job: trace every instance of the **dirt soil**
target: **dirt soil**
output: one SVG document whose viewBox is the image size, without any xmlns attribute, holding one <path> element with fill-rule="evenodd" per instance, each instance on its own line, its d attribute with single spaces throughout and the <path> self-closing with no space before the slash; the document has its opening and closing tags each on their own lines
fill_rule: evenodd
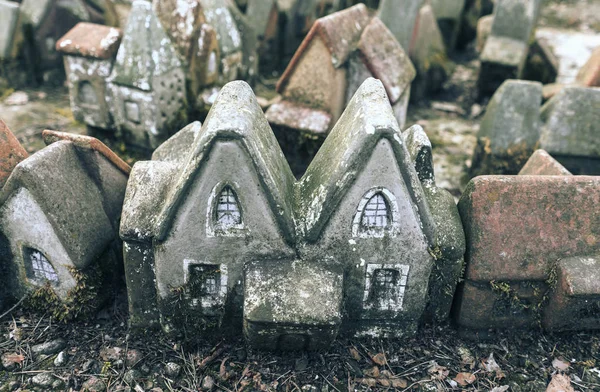
<svg viewBox="0 0 600 392">
<path fill-rule="evenodd" d="M 232 340 L 206 339 L 202 344 L 189 346 L 156 332 L 139 333 L 128 329 L 126 294 L 122 291 L 92 320 L 60 324 L 46 314 L 26 312 L 19 306 L 0 316 L 0 392 L 11 391 L 82 390 L 85 382 L 89 390 L 132 391 L 198 391 L 202 390 L 251 391 L 365 391 L 372 390 L 423 391 L 544 391 L 553 377 L 564 373 L 570 377 L 573 391 L 600 391 L 600 335 L 593 333 L 544 334 L 538 331 L 513 331 L 493 334 L 485 339 L 461 337 L 452 325 L 425 326 L 416 338 L 399 341 L 338 339 L 328 351 L 313 353 L 265 353 L 248 350 L 242 339 Z M 466 51 L 452 56 L 456 65 L 454 73 L 441 92 L 428 101 L 410 105 L 408 123 L 419 123 L 425 128 L 433 144 L 437 183 L 459 197 L 468 180 L 466 175 L 485 103 L 475 101 L 475 84 L 479 64 L 473 46 Z M 27 104 L 12 106 L 0 102 L 0 114 L 30 153 L 43 148 L 41 130 L 50 129 L 86 134 L 86 126 L 74 121 L 70 111 L 67 88 L 25 89 L 29 99 Z M 559 31 L 563 34 L 578 34 L 596 39 L 600 31 L 600 0 L 545 0 L 540 26 L 547 31 Z M 130 150 L 109 134 L 95 134 L 130 164 L 149 155 Z M 260 95 L 271 97 L 275 78 L 269 77 L 257 90 Z M 53 343 L 41 355 L 36 344 Z"/>
</svg>

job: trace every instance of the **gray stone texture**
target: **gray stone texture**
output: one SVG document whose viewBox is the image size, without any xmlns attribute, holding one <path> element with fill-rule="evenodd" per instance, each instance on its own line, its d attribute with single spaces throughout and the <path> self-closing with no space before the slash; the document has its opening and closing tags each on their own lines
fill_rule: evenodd
<svg viewBox="0 0 600 392">
<path fill-rule="evenodd" d="M 598 137 L 600 130 L 600 88 L 568 87 L 563 89 L 543 106 L 541 112 L 541 124 L 540 146 L 553 156 L 574 174 L 600 174 L 600 141 Z"/>
<path fill-rule="evenodd" d="M 521 79 L 528 53 L 530 43 L 533 39 L 533 35 L 539 14 L 541 4 L 541 0 L 499 0 L 494 9 L 494 20 L 492 24 L 490 35 L 486 42 L 481 55 L 481 67 L 478 82 L 479 96 L 490 96 L 505 79 Z"/>
<path fill-rule="evenodd" d="M 421 126 L 415 125 L 403 132 L 404 139 L 412 161 L 417 172 L 423 188 L 425 197 L 436 227 L 433 252 L 435 260 L 434 268 L 429 281 L 429 298 L 424 318 L 428 321 L 434 320 L 441 323 L 449 317 L 456 286 L 461 277 L 464 265 L 465 237 L 462 224 L 454 198 L 449 192 L 436 186 L 433 163 L 431 144 L 425 132 Z"/>
<path fill-rule="evenodd" d="M 204 124 L 192 123 L 157 149 L 151 161 L 135 163 L 127 190 L 120 232 L 125 244 L 125 261 L 133 324 L 139 328 L 159 323 L 168 331 L 177 331 L 182 325 L 214 331 L 214 326 L 226 325 L 238 330 L 243 315 L 245 333 L 251 345 L 264 348 L 317 348 L 326 345 L 336 336 L 338 327 L 351 334 L 381 336 L 408 336 L 414 333 L 425 309 L 436 244 L 450 261 L 442 267 L 453 269 L 461 249 L 460 236 L 453 232 L 453 215 L 428 204 L 442 202 L 445 208 L 456 209 L 427 178 L 422 179 L 432 188 L 426 192 L 399 128 L 382 83 L 370 78 L 360 87 L 302 179 L 296 181 L 248 84 L 233 81 L 223 88 Z M 230 225 L 220 227 L 221 203 L 228 203 Z M 370 211 L 381 211 L 377 218 Z"/>
<path fill-rule="evenodd" d="M 422 99 L 431 93 L 439 90 L 448 77 L 451 72 L 452 63 L 447 56 L 447 52 L 442 33 L 437 23 L 436 16 L 432 7 L 430 4 L 425 4 L 418 12 L 416 21 L 414 34 L 410 44 L 409 55 L 417 71 L 417 75 L 412 84 L 412 99 L 417 100 Z"/>
<path fill-rule="evenodd" d="M 50 286 L 60 300 L 67 302 L 77 283 L 74 272 L 79 271 L 84 274 L 97 263 L 112 262 L 113 251 L 118 250 L 117 241 L 121 210 L 127 181 L 129 167 L 100 142 L 88 137 L 45 131 L 44 136 L 48 146 L 17 165 L 0 193 L 0 225 L 3 236 L 12 256 L 8 261 L 12 294 L 16 299 L 50 282 Z M 93 282 L 99 285 L 103 282 Z"/>
<path fill-rule="evenodd" d="M 432 0 L 431 4 L 445 43 L 448 50 L 454 49 L 460 31 L 465 4 L 465 0 Z"/>
<path fill-rule="evenodd" d="M 404 50 L 408 51 L 412 40 L 415 23 L 419 12 L 425 0 L 382 0 L 379 6 L 377 15 L 390 30 Z"/>
<path fill-rule="evenodd" d="M 155 149 L 173 132 L 171 128 L 179 122 L 186 106 L 184 67 L 173 45 L 153 11 L 150 2 L 138 0 L 133 3 L 132 9 L 109 81 L 109 102 L 115 123 L 122 136 L 131 144 L 146 148 Z"/>
<path fill-rule="evenodd" d="M 539 136 L 540 116 L 539 112 L 542 98 L 542 85 L 537 82 L 506 80 L 496 92 L 489 103 L 479 129 L 477 145 L 474 154 L 470 171 L 472 176 L 483 174 L 516 174 L 538 146 Z"/>
<path fill-rule="evenodd" d="M 11 58 L 13 46 L 19 15 L 19 4 L 11 1 L 0 0 L 0 60 L 5 60 Z"/>
</svg>

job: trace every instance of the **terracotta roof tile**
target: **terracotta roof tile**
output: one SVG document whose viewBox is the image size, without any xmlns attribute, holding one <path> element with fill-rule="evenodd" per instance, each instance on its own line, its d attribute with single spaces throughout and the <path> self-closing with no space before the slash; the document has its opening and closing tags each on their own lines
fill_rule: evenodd
<svg viewBox="0 0 600 392">
<path fill-rule="evenodd" d="M 17 164 L 29 156 L 28 154 L 5 123 L 0 119 L 0 189 L 1 189 Z"/>
<path fill-rule="evenodd" d="M 121 30 L 116 28 L 90 23 L 81 22 L 74 27 L 57 42 L 56 46 L 56 50 L 65 54 L 102 59 L 108 59 L 114 56 L 119 48 L 122 36 Z"/>
</svg>

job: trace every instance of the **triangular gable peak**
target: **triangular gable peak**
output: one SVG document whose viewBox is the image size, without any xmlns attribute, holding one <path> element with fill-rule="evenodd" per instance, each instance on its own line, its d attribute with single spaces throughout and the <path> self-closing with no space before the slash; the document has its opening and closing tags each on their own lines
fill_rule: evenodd
<svg viewBox="0 0 600 392">
<path fill-rule="evenodd" d="M 59 140 L 34 154 L 17 165 L 0 193 L 0 205 L 6 203 L 8 199 L 22 189 L 26 189 L 43 211 L 74 265 L 81 270 L 94 261 L 117 236 L 105 211 L 101 193 L 96 184 L 84 167 L 73 143 L 65 140 Z"/>
<path fill-rule="evenodd" d="M 152 90 L 154 78 L 165 74 L 182 66 L 177 53 L 157 17 L 154 13 L 150 2 L 142 0 L 136 0 L 133 4 L 124 34 L 111 77 L 112 82 L 119 85 L 134 87 L 146 91 Z"/>
<path fill-rule="evenodd" d="M 205 162 L 214 143 L 219 139 L 238 140 L 246 150 L 256 169 L 273 212 L 287 240 L 291 243 L 295 237 L 293 218 L 293 196 L 295 179 L 272 131 L 249 85 L 242 81 L 234 81 L 224 86 L 211 109 L 191 151 L 190 155 L 173 187 L 157 220 L 157 239 L 161 240 L 166 237 L 178 209 L 195 177 L 196 173 Z"/>
<path fill-rule="evenodd" d="M 369 24 L 370 16 L 365 5 L 362 3 L 346 9 L 316 20 L 309 32 L 294 55 L 288 66 L 277 84 L 277 91 L 281 93 L 284 90 L 289 79 L 294 72 L 297 65 L 302 59 L 305 52 L 315 38 L 321 38 L 331 54 L 331 60 L 334 67 L 339 68 L 345 64 L 349 56 L 356 48 L 365 27 Z"/>
<path fill-rule="evenodd" d="M 413 202 L 417 207 L 424 233 L 431 244 L 435 225 L 430 218 L 429 209 L 425 201 L 419 179 L 411 161 L 384 87 L 380 81 L 370 78 L 363 83 L 334 127 L 298 184 L 297 207 L 299 214 L 299 228 L 308 241 L 316 241 L 327 223 L 331 215 L 362 170 L 379 141 L 385 138 L 391 143 L 396 159 Z"/>
<path fill-rule="evenodd" d="M 16 166 L 22 161 L 28 157 L 28 154 L 6 124 L 0 118 L 0 190 Z"/>
</svg>

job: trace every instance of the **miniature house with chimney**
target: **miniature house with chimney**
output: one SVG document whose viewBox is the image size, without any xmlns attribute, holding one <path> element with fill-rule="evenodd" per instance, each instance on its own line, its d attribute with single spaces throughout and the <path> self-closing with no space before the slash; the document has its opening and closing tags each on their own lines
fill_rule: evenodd
<svg viewBox="0 0 600 392">
<path fill-rule="evenodd" d="M 133 5 L 124 34 L 109 81 L 110 99 L 114 120 L 118 130 L 129 143 L 140 146 L 155 148 L 169 136 L 171 127 L 177 125 L 185 105 L 185 83 L 184 68 L 170 40 L 153 11 L 150 3 L 142 0 L 136 0 Z"/>
<path fill-rule="evenodd" d="M 71 108 L 75 119 L 93 127 L 105 129 L 111 129 L 114 125 L 106 97 L 107 93 L 107 79 L 111 74 L 114 58 L 121 42 L 122 34 L 120 29 L 82 22 L 78 24 L 65 35 L 58 43 L 58 50 L 63 53 L 65 68 L 71 101 Z"/>
<path fill-rule="evenodd" d="M 41 292 L 49 302 L 43 305 L 58 304 L 58 309 L 50 309 L 57 318 L 69 318 L 97 306 L 106 291 L 105 282 L 114 283 L 115 267 L 118 263 L 121 248 L 117 233 L 123 199 L 130 167 L 99 141 L 93 138 L 57 132 L 45 131 L 43 135 L 48 146 L 18 163 L 0 192 L 0 223 L 3 248 L 0 253 L 10 256 L 2 261 L 11 279 L 7 279 L 12 296 L 17 299 L 31 292 L 38 298 Z"/>
<path fill-rule="evenodd" d="M 378 18 L 371 18 L 365 4 L 360 4 L 319 19 L 315 23 L 295 54 L 277 85 L 277 90 L 282 96 L 282 101 L 271 106 L 267 112 L 267 118 L 271 124 L 324 138 L 331 129 L 354 94 L 365 79 L 372 76 L 381 80 L 386 90 L 396 118 L 402 128 L 405 122 L 411 82 L 415 76 L 415 70 L 406 53 L 393 35 Z"/>
<path fill-rule="evenodd" d="M 204 124 L 192 123 L 155 150 L 152 161 L 139 162 L 134 166 L 125 199 L 120 233 L 124 243 L 125 265 L 132 324 L 139 327 L 161 324 L 168 331 L 182 327 L 204 329 L 220 325 L 241 328 L 242 318 L 246 337 L 252 345 L 265 348 L 318 348 L 331 342 L 341 328 L 351 333 L 384 336 L 403 336 L 413 334 L 426 308 L 429 281 L 434 263 L 435 221 L 383 85 L 369 78 L 357 92 L 302 179 L 297 183 L 249 86 L 243 82 L 230 82 L 221 91 Z"/>
</svg>

